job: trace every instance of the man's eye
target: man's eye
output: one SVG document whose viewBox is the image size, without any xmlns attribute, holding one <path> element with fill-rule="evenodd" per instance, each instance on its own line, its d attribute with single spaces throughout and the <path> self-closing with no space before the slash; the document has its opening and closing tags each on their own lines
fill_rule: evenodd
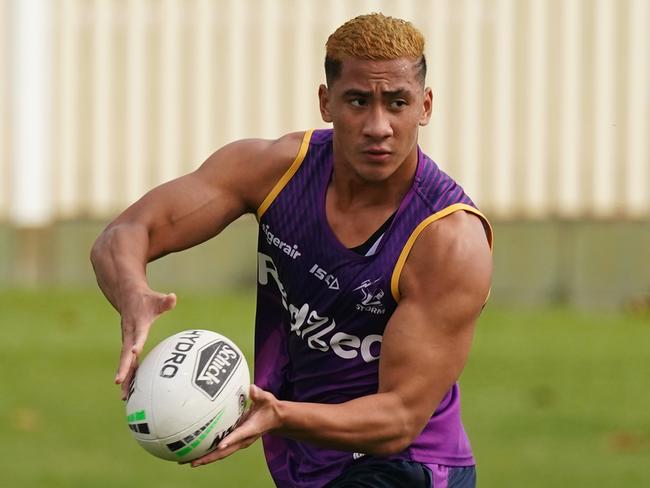
<svg viewBox="0 0 650 488">
<path fill-rule="evenodd" d="M 407 102 L 404 100 L 395 100 L 390 102 L 392 103 L 390 104 L 391 108 L 396 109 L 401 109 L 406 107 L 407 106 Z"/>
<path fill-rule="evenodd" d="M 363 99 L 352 99 L 350 102 L 351 105 L 355 107 L 362 107 L 366 105 L 366 101 Z"/>
</svg>

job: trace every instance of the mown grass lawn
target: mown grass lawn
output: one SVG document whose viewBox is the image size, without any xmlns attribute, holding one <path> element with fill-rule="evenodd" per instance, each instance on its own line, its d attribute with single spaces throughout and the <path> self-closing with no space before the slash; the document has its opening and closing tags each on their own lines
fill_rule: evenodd
<svg viewBox="0 0 650 488">
<path fill-rule="evenodd" d="M 461 381 L 464 420 L 479 462 L 479 487 L 591 487 L 650 486 L 650 447 L 649 382 L 650 319 L 564 310 L 509 310 L 488 308 L 480 321 L 472 354 Z M 224 461 L 198 469 L 158 460 L 141 449 L 131 438 L 117 387 L 112 384 L 119 352 L 119 319 L 98 291 L 23 291 L 5 290 L 0 292 L 0 382 L 2 389 L 0 396 L 0 486 L 43 487 L 235 487 L 273 487 L 265 466 L 260 443 Z M 186 328 L 208 328 L 222 332 L 237 342 L 252 363 L 252 328 L 254 313 L 254 294 L 246 292 L 215 296 L 179 293 L 178 308 L 158 321 L 150 336 L 148 348 L 166 336 Z"/>
</svg>

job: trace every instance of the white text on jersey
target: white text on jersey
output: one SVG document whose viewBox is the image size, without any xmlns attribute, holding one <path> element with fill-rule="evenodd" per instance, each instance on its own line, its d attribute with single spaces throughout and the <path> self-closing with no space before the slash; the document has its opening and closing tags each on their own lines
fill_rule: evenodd
<svg viewBox="0 0 650 488">
<path fill-rule="evenodd" d="M 336 323 L 334 319 L 321 315 L 306 303 L 299 307 L 289 303 L 286 291 L 280 280 L 277 268 L 271 257 L 262 253 L 258 253 L 258 283 L 264 286 L 269 284 L 269 276 L 273 278 L 279 289 L 282 299 L 282 306 L 290 313 L 290 331 L 304 340 L 310 349 L 326 352 L 331 349 L 338 357 L 345 359 L 354 359 L 360 355 L 364 362 L 369 363 L 379 359 L 379 352 L 373 353 L 371 349 L 381 345 L 383 337 L 378 334 L 370 334 L 362 338 L 354 335 L 336 331 Z M 332 331 L 334 333 L 327 338 Z"/>
<path fill-rule="evenodd" d="M 278 248 L 288 255 L 293 259 L 298 258 L 301 254 L 298 249 L 298 245 L 294 244 L 293 246 L 283 241 L 278 237 L 271 232 L 268 224 L 262 224 L 261 228 L 265 235 L 267 243 L 274 246 Z"/>
<path fill-rule="evenodd" d="M 317 264 L 314 264 L 312 268 L 310 269 L 310 273 L 317 277 L 319 280 L 323 281 L 327 284 L 329 289 L 336 290 L 340 290 L 338 279 L 331 274 L 326 271 Z"/>
</svg>

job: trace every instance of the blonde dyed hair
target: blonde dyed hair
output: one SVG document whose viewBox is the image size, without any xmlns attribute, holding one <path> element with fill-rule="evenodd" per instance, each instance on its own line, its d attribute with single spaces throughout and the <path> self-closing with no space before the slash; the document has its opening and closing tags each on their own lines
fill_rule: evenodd
<svg viewBox="0 0 650 488">
<path fill-rule="evenodd" d="M 373 13 L 356 17 L 346 22 L 330 35 L 326 44 L 327 56 L 334 60 L 342 60 L 347 57 L 371 60 L 390 60 L 402 57 L 418 59 L 423 55 L 425 42 L 424 37 L 410 22 L 378 13 Z"/>
<path fill-rule="evenodd" d="M 325 71 L 328 85 L 332 84 L 341 74 L 343 59 L 348 58 L 354 58 L 368 60 L 390 60 L 404 57 L 416 60 L 416 67 L 419 80 L 424 84 L 426 73 L 426 60 L 424 54 L 425 41 L 423 34 L 408 21 L 384 15 L 380 13 L 373 13 L 353 18 L 341 26 L 329 36 L 326 46 Z"/>
</svg>

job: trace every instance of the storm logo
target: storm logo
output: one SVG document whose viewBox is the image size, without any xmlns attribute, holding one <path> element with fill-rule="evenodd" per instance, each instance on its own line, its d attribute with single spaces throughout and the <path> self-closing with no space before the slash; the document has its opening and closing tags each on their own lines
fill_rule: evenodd
<svg viewBox="0 0 650 488">
<path fill-rule="evenodd" d="M 382 280 L 380 278 L 373 280 L 365 280 L 361 285 L 354 289 L 354 291 L 360 291 L 362 295 L 362 299 L 356 306 L 357 310 L 364 311 L 376 314 L 385 314 L 385 309 L 381 299 L 384 297 L 384 292 L 378 283 Z"/>
</svg>

